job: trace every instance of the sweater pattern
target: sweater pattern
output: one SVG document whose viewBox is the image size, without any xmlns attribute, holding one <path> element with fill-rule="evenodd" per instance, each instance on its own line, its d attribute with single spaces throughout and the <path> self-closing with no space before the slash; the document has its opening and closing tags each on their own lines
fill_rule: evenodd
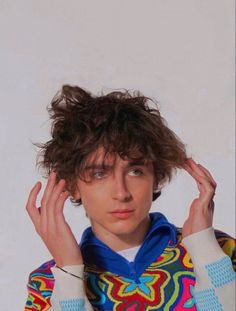
<svg viewBox="0 0 236 311">
<path fill-rule="evenodd" d="M 92 267 L 86 267 L 87 277 L 86 286 L 88 299 L 89 299 L 95 310 L 130 310 L 139 311 L 148 310 L 196 310 L 196 308 L 192 292 L 195 282 L 193 267 L 190 258 L 183 245 L 180 242 L 177 247 L 173 248 L 166 247 L 163 252 L 142 274 L 138 280 L 130 279 L 110 272 L 100 271 Z"/>
<path fill-rule="evenodd" d="M 178 310 L 197 310 L 193 296 L 193 290 L 195 283 L 195 277 L 192 264 L 191 259 L 182 242 L 181 230 L 168 223 L 164 216 L 159 213 L 151 215 L 152 223 L 151 227 L 143 244 L 135 258 L 134 262 L 129 262 L 124 258 L 110 249 L 100 241 L 95 238 L 88 227 L 82 237 L 81 248 L 84 260 L 86 278 L 85 283 L 86 293 L 89 300 L 95 310 L 120 310 L 124 311 L 161 310 L 165 311 Z M 50 301 L 55 281 L 51 269 L 55 264 L 54 259 L 42 265 L 30 274 L 28 285 L 28 297 L 24 311 L 46 311 L 50 309 L 51 305 Z M 226 234 L 218 230 L 215 231 L 218 242 L 225 253 L 233 260 L 235 253 L 234 240 Z"/>
</svg>

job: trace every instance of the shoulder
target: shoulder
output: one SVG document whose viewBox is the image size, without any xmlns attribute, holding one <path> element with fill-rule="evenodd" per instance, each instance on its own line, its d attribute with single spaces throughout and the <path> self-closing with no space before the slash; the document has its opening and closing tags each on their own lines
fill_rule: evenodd
<svg viewBox="0 0 236 311">
<path fill-rule="evenodd" d="M 218 242 L 222 249 L 225 253 L 227 255 L 231 258 L 233 264 L 236 271 L 236 246 L 235 239 L 229 235 L 224 232 L 219 230 L 215 230 L 215 235 Z"/>
<path fill-rule="evenodd" d="M 226 233 L 220 230 L 214 229 L 216 239 L 224 252 L 224 253 L 230 257 L 233 265 L 236 271 L 236 246 L 235 239 Z M 178 242 L 181 242 L 182 240 L 182 228 L 177 228 L 177 238 Z"/>
<path fill-rule="evenodd" d="M 43 296 L 47 296 L 47 292 L 51 289 L 52 291 L 54 284 L 54 277 L 51 271 L 51 269 L 55 264 L 55 260 L 51 260 L 44 263 L 36 269 L 30 273 L 29 278 L 28 286 L 32 287 L 36 289 L 41 292 Z"/>
<path fill-rule="evenodd" d="M 25 310 L 42 310 L 47 311 L 50 307 L 50 297 L 51 297 L 54 285 L 54 277 L 51 271 L 51 269 L 55 264 L 54 260 L 49 260 L 51 261 L 46 262 L 30 273 L 27 287 L 28 291 L 28 296 L 25 308 Z"/>
</svg>

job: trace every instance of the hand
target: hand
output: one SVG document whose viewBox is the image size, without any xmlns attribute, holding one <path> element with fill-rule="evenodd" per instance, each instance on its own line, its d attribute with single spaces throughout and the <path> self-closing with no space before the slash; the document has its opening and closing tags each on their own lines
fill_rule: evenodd
<svg viewBox="0 0 236 311">
<path fill-rule="evenodd" d="M 64 191 L 65 187 L 65 180 L 60 180 L 57 184 L 56 179 L 56 175 L 53 171 L 49 176 L 49 178 L 41 202 L 41 207 L 37 208 L 36 205 L 36 200 L 41 188 L 41 183 L 38 181 L 31 191 L 27 203 L 26 208 L 38 234 L 39 234 L 53 257 L 57 265 L 61 267 L 68 265 L 72 265 L 83 264 L 82 256 L 77 242 L 63 214 L 64 204 L 69 195 L 69 191 Z"/>
<path fill-rule="evenodd" d="M 196 163 L 193 159 L 188 159 L 183 167 L 195 180 L 199 191 L 199 197 L 193 200 L 190 208 L 189 215 L 183 226 L 183 230 L 182 232 L 183 238 L 189 235 L 200 231 L 212 226 L 213 218 L 214 206 L 214 202 L 213 200 L 217 184 L 216 183 L 211 175 L 208 170 L 201 165 Z"/>
</svg>

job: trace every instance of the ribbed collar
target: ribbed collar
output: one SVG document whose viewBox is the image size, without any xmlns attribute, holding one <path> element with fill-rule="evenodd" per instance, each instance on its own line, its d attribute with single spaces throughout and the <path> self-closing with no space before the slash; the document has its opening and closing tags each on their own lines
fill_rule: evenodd
<svg viewBox="0 0 236 311">
<path fill-rule="evenodd" d="M 176 244 L 176 228 L 173 224 L 169 223 L 165 216 L 162 213 L 149 213 L 151 224 L 149 230 L 133 262 L 129 262 L 123 257 L 114 251 L 96 237 L 93 232 L 91 227 L 87 228 L 83 233 L 80 245 L 85 265 L 94 266 L 100 269 L 114 273 L 128 278 L 137 280 L 147 267 L 159 257 L 167 246 Z"/>
</svg>

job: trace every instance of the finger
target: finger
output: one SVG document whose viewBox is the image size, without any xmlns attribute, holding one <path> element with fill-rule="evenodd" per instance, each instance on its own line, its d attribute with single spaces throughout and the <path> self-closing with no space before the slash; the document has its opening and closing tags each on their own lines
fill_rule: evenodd
<svg viewBox="0 0 236 311">
<path fill-rule="evenodd" d="M 183 164 L 183 168 L 191 175 L 191 173 L 193 170 L 190 165 L 189 165 L 187 161 Z"/>
<path fill-rule="evenodd" d="M 26 206 L 26 209 L 31 219 L 35 226 L 38 226 L 40 219 L 40 211 L 36 206 L 36 200 L 39 192 L 40 192 L 42 185 L 40 182 L 37 182 L 30 192 Z"/>
<path fill-rule="evenodd" d="M 64 208 L 65 201 L 69 198 L 70 194 L 68 191 L 65 191 L 61 193 L 61 194 L 57 200 L 55 208 L 56 212 L 62 212 Z"/>
<path fill-rule="evenodd" d="M 192 167 L 190 159 L 189 159 L 184 163 L 183 167 L 197 182 L 200 181 L 198 177 L 202 176 L 198 174 L 197 173 L 194 168 L 195 167 Z"/>
<path fill-rule="evenodd" d="M 44 191 L 43 198 L 42 196 L 41 203 L 41 222 L 45 225 L 47 221 L 47 216 L 48 208 L 47 206 L 52 194 L 56 184 L 56 174 L 55 172 L 51 172 L 48 179 L 46 187 Z"/>
<path fill-rule="evenodd" d="M 192 166 L 199 175 L 207 177 L 213 188 L 215 189 L 217 185 L 215 181 L 210 173 L 205 167 L 200 164 L 198 164 L 192 160 Z"/>
<path fill-rule="evenodd" d="M 50 205 L 53 205 L 58 199 L 63 192 L 65 192 L 65 189 L 66 183 L 64 179 L 61 179 L 56 185 L 53 190 L 52 192 L 49 200 L 48 203 L 50 203 Z"/>
<path fill-rule="evenodd" d="M 60 180 L 56 186 L 54 188 L 50 198 L 47 204 L 47 219 L 48 223 L 49 223 L 53 224 L 55 221 L 55 214 L 56 206 L 57 202 L 60 197 L 65 191 L 64 192 L 65 186 L 65 180 Z"/>
<path fill-rule="evenodd" d="M 195 180 L 197 184 L 199 192 L 200 192 L 199 197 L 200 200 L 208 205 L 212 199 L 213 198 L 215 189 L 214 188 L 206 177 L 202 176 L 201 176 L 194 171 L 193 172 L 192 170 L 191 175 Z"/>
<path fill-rule="evenodd" d="M 186 164 L 186 169 L 190 174 L 193 170 L 194 171 L 201 176 L 207 178 L 214 188 L 216 188 L 216 183 L 212 176 L 211 175 L 208 170 L 201 165 L 196 163 L 193 159 L 188 159 Z"/>
<path fill-rule="evenodd" d="M 63 211 L 64 210 L 65 202 L 68 198 L 70 194 L 70 193 L 66 191 L 61 194 L 57 201 L 55 209 L 55 215 L 56 223 L 60 225 L 61 223 L 65 223 L 65 219 Z"/>
<path fill-rule="evenodd" d="M 42 196 L 41 204 L 42 206 L 46 206 L 46 202 L 47 203 L 56 184 L 56 173 L 52 171 L 49 175 L 46 187 L 44 191 L 43 198 Z"/>
<path fill-rule="evenodd" d="M 188 159 L 187 162 L 190 168 L 194 171 L 201 176 L 205 176 L 205 174 L 198 165 L 193 159 Z"/>
<path fill-rule="evenodd" d="M 216 189 L 217 185 L 217 184 L 210 172 L 203 166 L 200 164 L 197 165 L 205 172 L 205 173 L 209 178 L 211 180 L 212 184 Z"/>
</svg>

